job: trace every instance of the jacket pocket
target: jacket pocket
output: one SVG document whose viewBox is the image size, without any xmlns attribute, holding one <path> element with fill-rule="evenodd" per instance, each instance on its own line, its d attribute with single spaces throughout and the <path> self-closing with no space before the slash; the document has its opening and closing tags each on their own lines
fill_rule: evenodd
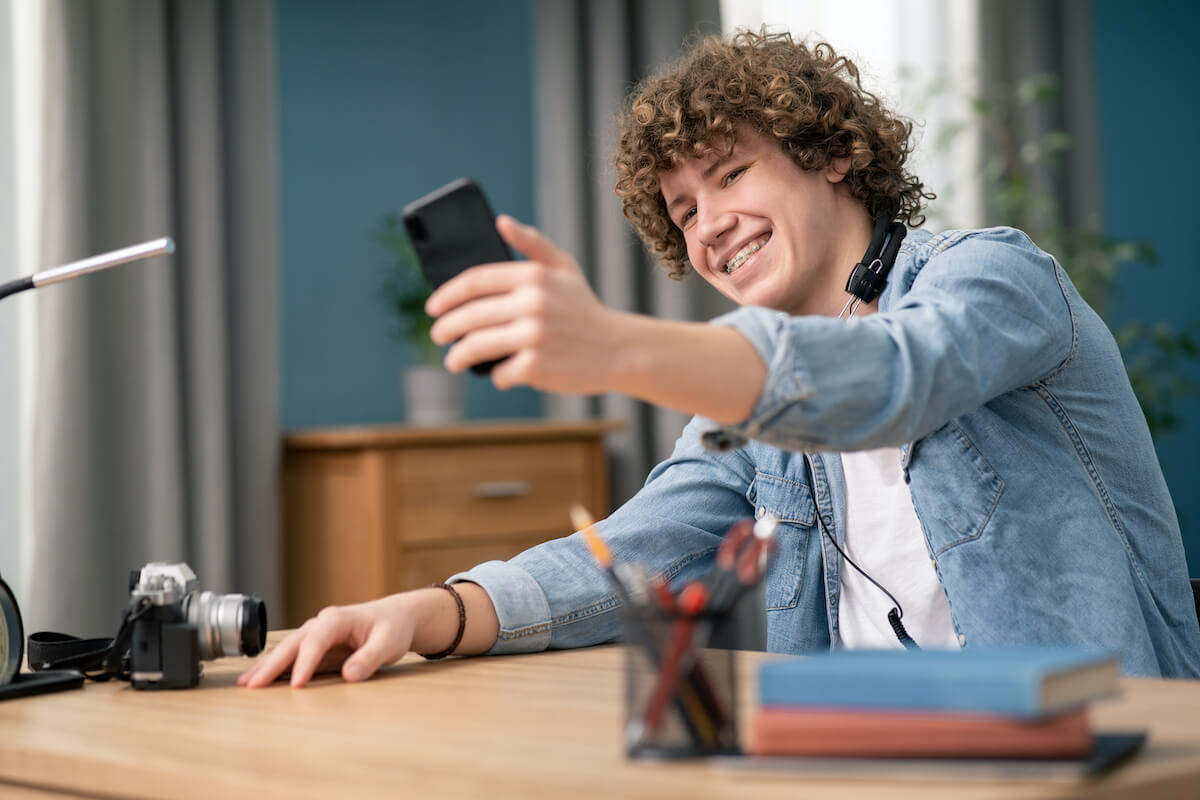
<svg viewBox="0 0 1200 800">
<path fill-rule="evenodd" d="M 951 422 L 919 442 L 909 467 L 914 505 L 929 539 L 929 543 L 935 557 L 954 547 L 980 538 L 997 507 L 1005 484 L 960 426 Z"/>
<path fill-rule="evenodd" d="M 809 535 L 816 518 L 816 508 L 809 485 L 786 478 L 757 472 L 745 497 L 754 505 L 756 520 L 771 514 L 780 522 L 776 532 L 776 543 L 767 572 L 765 597 L 767 611 L 795 608 L 798 603 L 803 582 Z"/>
</svg>

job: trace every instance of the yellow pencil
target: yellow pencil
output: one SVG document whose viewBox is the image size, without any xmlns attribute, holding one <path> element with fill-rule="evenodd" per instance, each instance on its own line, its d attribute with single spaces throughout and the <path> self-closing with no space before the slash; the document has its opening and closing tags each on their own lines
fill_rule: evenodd
<svg viewBox="0 0 1200 800">
<path fill-rule="evenodd" d="M 595 530 L 595 520 L 583 506 L 575 504 L 570 507 L 569 512 L 572 523 L 576 529 L 582 532 L 585 542 L 596 561 L 605 569 L 611 569 L 613 564 L 611 552 Z"/>
</svg>

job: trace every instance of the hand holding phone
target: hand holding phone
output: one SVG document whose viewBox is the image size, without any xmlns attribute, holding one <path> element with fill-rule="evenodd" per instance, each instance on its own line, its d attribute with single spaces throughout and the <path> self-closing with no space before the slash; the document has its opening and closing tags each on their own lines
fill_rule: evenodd
<svg viewBox="0 0 1200 800">
<path fill-rule="evenodd" d="M 460 178 L 403 207 L 402 215 L 403 223 L 417 255 L 423 272 L 432 287 L 436 289 L 462 271 L 481 264 L 514 260 L 512 253 L 496 231 L 494 215 L 480 187 L 470 178 Z M 478 374 L 488 374 L 503 358 L 472 365 L 471 370 Z"/>
<path fill-rule="evenodd" d="M 492 220 L 486 211 L 474 215 L 492 225 L 483 236 L 483 222 L 470 226 L 477 234 L 438 248 L 444 254 L 430 260 L 431 281 L 440 284 L 425 306 L 436 319 L 431 334 L 436 344 L 453 344 L 445 358 L 449 369 L 484 368 L 483 361 L 498 359 L 501 365 L 491 373 L 492 384 L 501 389 L 526 386 L 543 391 L 576 394 L 590 394 L 613 390 L 613 368 L 621 361 L 619 344 L 635 340 L 629 332 L 636 316 L 606 308 L 594 294 L 578 262 L 537 229 L 504 215 Z M 413 231 L 428 249 L 448 244 L 429 229 Z M 523 261 L 499 257 L 499 247 L 523 254 Z M 470 240 L 470 257 L 444 255 L 450 249 L 467 250 Z M 465 276 L 449 277 L 464 267 L 478 265 Z M 450 263 L 450 269 L 437 273 L 436 267 Z"/>
</svg>

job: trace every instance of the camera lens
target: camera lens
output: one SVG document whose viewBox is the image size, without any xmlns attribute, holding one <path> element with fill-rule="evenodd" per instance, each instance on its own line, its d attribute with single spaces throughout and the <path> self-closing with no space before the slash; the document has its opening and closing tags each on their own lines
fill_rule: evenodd
<svg viewBox="0 0 1200 800">
<path fill-rule="evenodd" d="M 184 601 L 184 610 L 188 622 L 196 625 L 200 660 L 211 660 L 225 656 L 244 655 L 256 655 L 261 651 L 265 642 L 266 616 L 265 606 L 260 599 L 252 595 L 232 594 L 219 595 L 209 591 L 190 593 Z"/>
<path fill-rule="evenodd" d="M 243 596 L 242 608 L 241 647 L 243 655 L 254 656 L 261 652 L 265 645 L 267 626 L 267 618 L 265 604 L 258 596 Z"/>
</svg>

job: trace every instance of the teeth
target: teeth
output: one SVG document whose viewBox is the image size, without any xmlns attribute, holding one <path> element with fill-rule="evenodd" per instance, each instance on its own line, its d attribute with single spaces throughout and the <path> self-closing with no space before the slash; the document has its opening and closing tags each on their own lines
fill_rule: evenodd
<svg viewBox="0 0 1200 800">
<path fill-rule="evenodd" d="M 736 254 L 726 265 L 725 270 L 728 273 L 732 273 L 742 266 L 742 264 L 761 248 L 767 239 L 763 239 L 748 246 Z"/>
</svg>

